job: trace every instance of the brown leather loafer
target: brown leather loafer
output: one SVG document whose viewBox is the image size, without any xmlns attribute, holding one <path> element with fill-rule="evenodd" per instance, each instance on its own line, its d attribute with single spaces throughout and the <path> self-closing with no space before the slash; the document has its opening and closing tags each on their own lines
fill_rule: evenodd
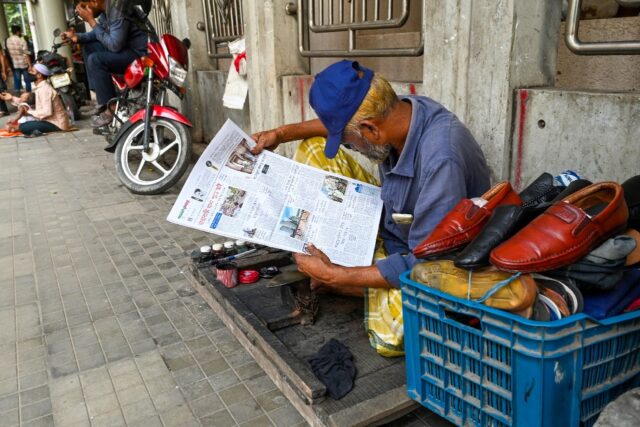
<svg viewBox="0 0 640 427">
<path fill-rule="evenodd" d="M 622 187 L 615 182 L 604 182 L 589 186 L 554 204 L 511 238 L 494 249 L 489 257 L 492 264 L 503 270 L 513 272 L 538 272 L 557 269 L 573 263 L 585 256 L 594 248 L 614 234 L 624 232 L 628 217 L 628 209 L 624 199 Z"/>
<path fill-rule="evenodd" d="M 477 300 L 482 298 L 497 284 L 511 278 L 512 274 L 499 271 L 493 267 L 488 267 L 472 271 L 456 268 L 451 260 L 438 260 L 416 264 L 413 268 L 410 276 L 412 280 L 422 283 L 432 288 L 459 298 Z M 534 279 L 529 275 L 522 275 L 509 282 L 488 298 L 484 303 L 487 306 L 512 312 L 521 312 L 532 306 L 537 294 L 537 288 Z M 471 285 L 469 288 L 469 280 L 471 280 Z"/>
<path fill-rule="evenodd" d="M 513 190 L 509 182 L 504 181 L 496 185 L 480 197 L 487 203 L 480 208 L 471 199 L 463 199 L 455 206 L 420 244 L 412 251 L 417 258 L 429 258 L 462 248 L 478 235 L 490 217 L 494 209 L 499 205 L 510 204 L 521 205 L 521 198 Z"/>
</svg>

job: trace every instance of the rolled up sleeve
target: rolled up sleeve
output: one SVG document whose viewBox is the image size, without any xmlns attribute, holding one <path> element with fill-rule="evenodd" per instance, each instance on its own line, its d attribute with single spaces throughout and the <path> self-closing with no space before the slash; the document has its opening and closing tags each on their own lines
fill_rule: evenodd
<svg viewBox="0 0 640 427">
<path fill-rule="evenodd" d="M 411 250 L 421 243 L 446 214 L 462 199 L 467 197 L 464 171 L 459 162 L 452 158 L 445 158 L 435 163 L 432 169 L 426 172 L 413 215 L 414 219 L 410 227 L 408 245 Z M 412 253 L 406 254 L 395 253 L 375 263 L 384 278 L 394 287 L 400 287 L 400 274 L 412 268 L 419 260 Z"/>
</svg>

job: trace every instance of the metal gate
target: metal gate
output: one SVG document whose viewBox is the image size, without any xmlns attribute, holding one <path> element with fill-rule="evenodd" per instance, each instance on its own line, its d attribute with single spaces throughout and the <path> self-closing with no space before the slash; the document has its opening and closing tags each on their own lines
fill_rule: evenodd
<svg viewBox="0 0 640 427">
<path fill-rule="evenodd" d="M 420 31 L 420 41 L 417 46 L 398 48 L 372 48 L 366 49 L 358 48 L 357 43 L 358 34 L 362 31 L 384 29 L 401 28 L 407 21 L 411 12 L 410 0 L 298 0 L 297 4 L 298 22 L 299 50 L 302 55 L 308 57 L 347 57 L 358 56 L 381 57 L 421 56 L 423 52 L 424 42 L 422 31 Z M 344 50 L 321 50 L 311 48 L 310 44 L 311 33 L 319 33 L 346 32 L 348 36 L 348 48 Z"/>
<path fill-rule="evenodd" d="M 170 5 L 170 0 L 153 0 L 153 6 L 151 12 L 150 18 L 157 31 L 158 35 L 167 34 L 172 34 L 172 21 Z"/>
<path fill-rule="evenodd" d="M 202 0 L 204 13 L 204 31 L 206 32 L 207 46 L 207 50 L 210 57 L 217 58 L 232 58 L 226 49 L 227 43 L 243 36 L 244 32 L 243 9 L 242 0 Z"/>
</svg>

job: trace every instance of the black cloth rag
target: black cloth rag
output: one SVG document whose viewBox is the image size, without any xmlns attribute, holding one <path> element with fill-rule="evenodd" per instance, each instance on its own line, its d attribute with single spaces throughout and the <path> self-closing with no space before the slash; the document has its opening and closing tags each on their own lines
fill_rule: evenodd
<svg viewBox="0 0 640 427">
<path fill-rule="evenodd" d="M 353 382 L 356 375 L 356 368 L 353 360 L 353 356 L 348 347 L 334 339 L 332 339 L 321 347 L 317 354 L 310 358 L 309 362 L 313 371 L 316 376 L 327 388 L 329 396 L 335 400 L 338 400 L 345 396 L 353 387 Z"/>
</svg>

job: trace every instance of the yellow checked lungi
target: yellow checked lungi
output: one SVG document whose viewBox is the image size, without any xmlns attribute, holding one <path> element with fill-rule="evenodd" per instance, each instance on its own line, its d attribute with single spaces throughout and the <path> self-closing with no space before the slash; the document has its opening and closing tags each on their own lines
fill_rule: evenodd
<svg viewBox="0 0 640 427">
<path fill-rule="evenodd" d="M 371 345 L 380 354 L 387 357 L 404 356 L 402 308 L 401 293 L 399 289 L 389 289 L 367 288 L 365 292 L 365 317 L 364 321 Z M 366 170 L 341 147 L 334 159 L 327 159 L 324 153 L 325 139 L 318 137 L 308 139 L 302 142 L 294 155 L 294 160 L 320 169 L 379 186 L 379 180 Z M 374 261 L 387 257 L 381 238 L 378 240 L 377 250 L 374 255 Z"/>
</svg>

